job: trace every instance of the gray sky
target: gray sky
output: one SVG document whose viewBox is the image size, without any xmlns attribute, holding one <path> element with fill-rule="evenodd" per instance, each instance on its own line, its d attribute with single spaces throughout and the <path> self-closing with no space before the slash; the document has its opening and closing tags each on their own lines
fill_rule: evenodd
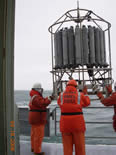
<svg viewBox="0 0 116 155">
<path fill-rule="evenodd" d="M 77 0 L 51 0 L 47 1 L 43 0 L 16 0 L 15 29 L 15 89 L 18 90 L 30 90 L 32 86 L 35 82 L 41 82 L 44 89 L 48 89 L 46 90 L 52 89 L 52 75 L 50 72 L 52 68 L 51 57 L 51 37 L 49 32 L 48 31 L 48 27 L 54 23 L 57 19 L 67 11 L 71 9 L 75 9 L 76 8 Z M 113 76 L 114 81 L 116 78 L 116 56 L 115 52 L 116 24 L 116 16 L 115 18 L 116 10 L 116 4 L 115 0 L 80 0 L 80 8 L 92 10 L 94 12 L 98 15 L 110 22 L 112 24 L 111 31 L 111 50 L 112 58 Z"/>
</svg>

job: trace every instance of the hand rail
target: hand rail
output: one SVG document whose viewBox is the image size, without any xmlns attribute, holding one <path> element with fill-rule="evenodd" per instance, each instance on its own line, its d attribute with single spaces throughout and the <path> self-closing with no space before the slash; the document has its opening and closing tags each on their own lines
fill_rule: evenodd
<svg viewBox="0 0 116 155">
<path fill-rule="evenodd" d="M 59 137 L 60 136 L 62 135 L 58 133 L 57 130 L 57 125 L 59 122 L 59 120 L 57 120 L 57 109 L 61 109 L 58 107 L 56 107 L 53 109 L 55 117 L 55 123 L 54 121 L 55 125 L 55 136 Z M 86 139 L 116 139 L 116 136 L 85 136 Z M 101 121 L 95 121 L 97 122 L 89 121 L 84 122 L 87 124 L 112 124 L 112 122 L 108 121 L 107 122 L 103 121 L 105 122 Z M 102 107 L 98 106 L 100 107 L 87 107 L 84 109 L 113 109 L 113 107 Z"/>
</svg>

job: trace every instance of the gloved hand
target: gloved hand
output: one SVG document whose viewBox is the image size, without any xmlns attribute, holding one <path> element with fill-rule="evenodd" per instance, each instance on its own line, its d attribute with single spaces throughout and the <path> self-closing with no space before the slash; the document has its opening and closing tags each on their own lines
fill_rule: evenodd
<svg viewBox="0 0 116 155">
<path fill-rule="evenodd" d="M 113 126 L 115 133 L 116 131 L 116 113 L 113 117 Z"/>
<path fill-rule="evenodd" d="M 112 93 L 112 89 L 111 85 L 107 85 L 106 88 L 108 92 L 108 94 L 111 94 Z"/>
<path fill-rule="evenodd" d="M 102 93 L 98 91 L 97 94 L 98 98 L 100 99 L 104 98 Z"/>
<path fill-rule="evenodd" d="M 87 87 L 85 85 L 82 91 L 84 94 L 84 95 L 88 94 L 87 91 Z"/>
<path fill-rule="evenodd" d="M 59 96 L 61 92 L 59 90 L 58 95 Z"/>
<path fill-rule="evenodd" d="M 53 94 L 52 96 L 49 96 L 49 97 L 52 101 L 54 98 Z"/>
</svg>

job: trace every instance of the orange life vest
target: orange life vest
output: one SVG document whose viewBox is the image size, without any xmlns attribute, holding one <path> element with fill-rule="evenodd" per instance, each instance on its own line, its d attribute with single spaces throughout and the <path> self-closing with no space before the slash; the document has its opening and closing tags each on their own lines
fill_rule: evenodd
<svg viewBox="0 0 116 155">
<path fill-rule="evenodd" d="M 77 89 L 75 87 L 71 86 L 67 86 L 65 91 L 62 93 L 60 95 L 58 99 L 58 103 L 61 109 L 60 127 L 60 131 L 63 132 L 67 132 L 82 131 L 84 132 L 86 130 L 85 123 L 82 110 L 82 107 L 85 107 L 89 105 L 90 104 L 90 100 L 88 96 L 86 96 L 82 93 L 77 92 Z"/>
<path fill-rule="evenodd" d="M 38 92 L 34 90 L 31 90 L 30 94 L 31 98 L 30 102 L 29 103 L 29 110 L 30 108 L 29 113 L 29 123 L 32 125 L 38 125 L 45 124 L 46 122 L 47 109 L 45 108 L 52 102 L 46 97 L 47 98 L 43 98 L 43 96 Z"/>
<path fill-rule="evenodd" d="M 108 97 L 103 99 L 101 102 L 106 106 L 109 106 L 116 105 L 116 92 L 114 92 L 111 94 L 112 95 Z"/>
</svg>

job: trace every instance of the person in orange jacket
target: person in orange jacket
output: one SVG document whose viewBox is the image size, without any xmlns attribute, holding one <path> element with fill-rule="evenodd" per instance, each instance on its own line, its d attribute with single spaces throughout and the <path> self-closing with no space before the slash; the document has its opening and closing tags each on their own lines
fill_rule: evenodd
<svg viewBox="0 0 116 155">
<path fill-rule="evenodd" d="M 104 98 L 103 94 L 102 93 L 98 91 L 97 94 L 97 95 L 101 101 L 102 104 L 106 106 L 114 106 L 114 114 L 112 120 L 113 118 L 113 126 L 115 133 L 116 131 L 116 89 L 115 85 L 114 88 L 115 92 L 112 91 L 112 89 L 111 85 L 107 85 L 109 86 L 106 86 L 106 89 L 108 93 L 108 97 Z"/>
<path fill-rule="evenodd" d="M 86 130 L 84 118 L 82 110 L 83 107 L 86 107 L 90 105 L 90 100 L 88 96 L 87 96 L 83 94 L 88 92 L 87 91 L 86 87 L 84 90 L 84 93 L 81 93 L 77 91 L 77 82 L 74 80 L 69 80 L 69 81 L 64 92 L 59 95 L 57 102 L 60 107 L 61 111 L 60 124 L 60 131 L 62 134 L 63 147 L 64 155 L 72 155 L 73 151 L 73 144 L 75 145 L 75 149 L 76 155 L 85 155 L 85 130 Z"/>
<path fill-rule="evenodd" d="M 45 98 L 44 99 L 42 95 L 43 91 L 43 88 L 42 88 L 40 83 L 35 83 L 31 91 L 30 92 L 31 100 L 30 98 L 29 107 L 29 122 L 31 126 L 31 151 L 34 152 L 34 155 L 44 155 L 44 152 L 41 152 L 41 146 L 44 135 L 44 130 L 46 122 L 46 107 L 50 104 L 52 99 L 54 98 L 51 96 Z"/>
</svg>

